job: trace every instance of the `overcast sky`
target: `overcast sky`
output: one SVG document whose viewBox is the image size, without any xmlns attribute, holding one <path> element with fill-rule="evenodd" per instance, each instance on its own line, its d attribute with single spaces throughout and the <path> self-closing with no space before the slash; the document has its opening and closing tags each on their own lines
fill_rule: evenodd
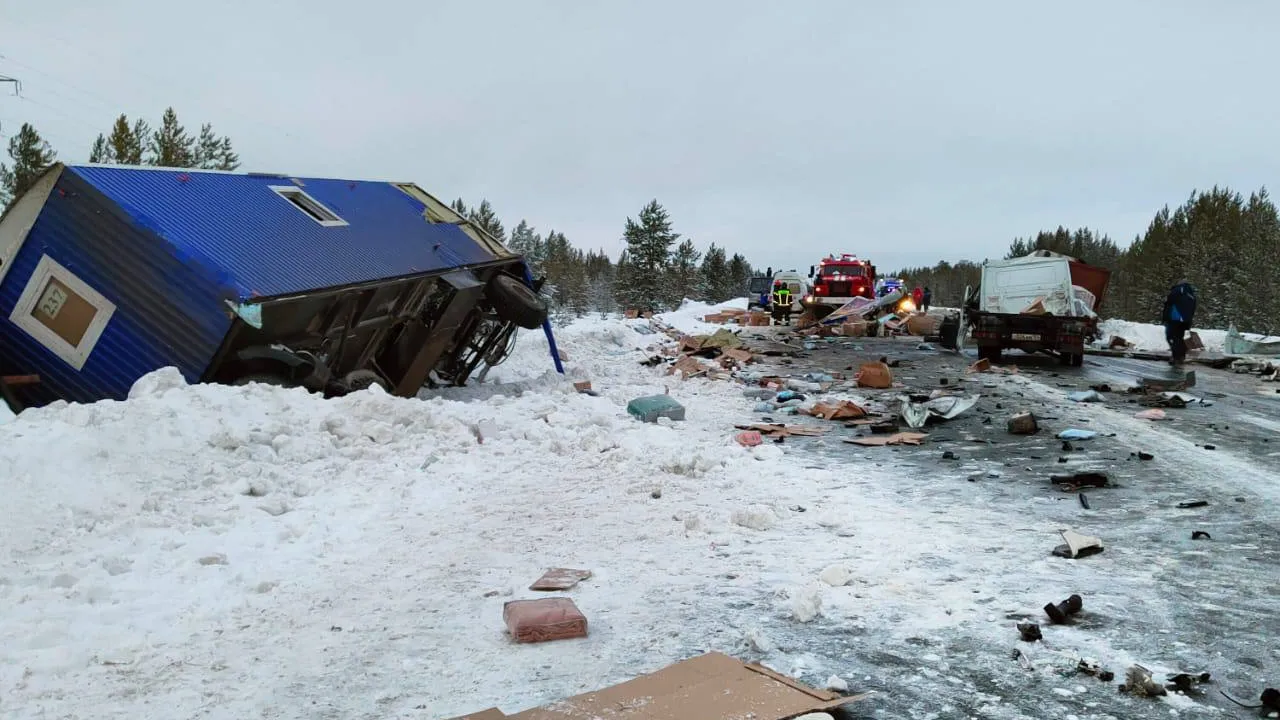
<svg viewBox="0 0 1280 720">
<path fill-rule="evenodd" d="M 559 229 L 580 246 L 620 250 L 623 221 L 654 197 L 670 210 L 676 229 L 703 247 L 714 241 L 762 266 L 805 268 L 828 252 L 854 252 L 890 267 L 1001 256 L 1012 238 L 1061 224 L 1093 226 L 1125 244 L 1144 229 L 1155 209 L 1217 184 L 1249 192 L 1280 177 L 1280 48 L 1280 3 L 1273 0 L 1139 0 L 1051 3 L 1010 0 L 858 1 L 476 0 L 278 0 L 203 2 L 176 0 L 0 0 L 0 73 L 22 79 L 22 99 L 0 92 L 0 133 L 11 135 L 22 121 L 34 123 L 67 162 L 85 162 L 93 139 L 121 112 L 155 121 L 169 104 L 192 130 L 205 121 L 234 140 L 247 170 L 362 179 L 412 180 L 440 197 L 489 198 L 509 229 L 523 216 L 542 230 Z"/>
</svg>

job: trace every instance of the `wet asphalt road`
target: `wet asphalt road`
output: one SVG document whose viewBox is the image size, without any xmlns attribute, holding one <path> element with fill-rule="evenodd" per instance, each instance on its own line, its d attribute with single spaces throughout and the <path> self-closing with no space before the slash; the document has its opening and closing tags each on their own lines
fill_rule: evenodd
<svg viewBox="0 0 1280 720">
<path fill-rule="evenodd" d="M 1062 367 L 1052 358 L 1013 354 L 1006 359 L 1028 382 L 963 372 L 975 358 L 919 348 L 918 338 L 819 341 L 817 348 L 792 359 L 769 359 L 780 373 L 823 372 L 850 376 L 859 364 L 882 357 L 900 362 L 894 376 L 913 393 L 958 386 L 983 395 L 976 408 L 954 420 L 930 426 L 928 443 L 920 447 L 857 448 L 837 442 L 787 441 L 792 453 L 810 447 L 816 459 L 867 453 L 907 468 L 899 489 L 904 501 L 937 503 L 941 512 L 1050 520 L 1103 537 L 1110 552 L 1093 559 L 1047 563 L 1040 557 L 1027 557 L 1025 574 L 1008 569 L 1019 561 L 994 547 L 987 585 L 1006 594 L 1060 600 L 1056 595 L 1080 591 L 1090 612 L 1083 643 L 1121 680 L 1129 662 L 1214 674 L 1207 693 L 1173 715 L 1170 704 L 1094 690 L 1092 677 L 1088 696 L 1068 697 L 1042 674 L 1026 672 L 1009 654 L 1020 646 L 1009 617 L 1007 636 L 963 625 L 948 631 L 913 635 L 822 622 L 801 629 L 781 618 L 772 629 L 851 677 L 866 679 L 856 689 L 876 689 L 878 695 L 855 706 L 853 717 L 902 718 L 1079 718 L 1257 717 L 1221 698 L 1219 688 L 1252 703 L 1264 687 L 1280 685 L 1280 515 L 1274 510 L 1280 484 L 1280 394 L 1256 377 L 1194 366 L 1198 382 L 1188 392 L 1213 403 L 1168 410 L 1169 422 L 1134 421 L 1133 413 L 1144 408 L 1122 390 L 1142 377 L 1173 378 L 1173 369 L 1156 362 L 1089 356 L 1083 369 Z M 1047 480 L 1052 475 L 1086 470 L 1107 472 L 1114 486 L 1088 490 L 1089 510 Z M 1041 417 L 1042 432 L 1033 436 L 1010 436 L 1003 427 L 1008 416 L 1029 409 Z M 1104 383 L 1113 386 L 1102 406 L 1081 407 L 1055 395 Z M 1066 451 L 1053 434 L 1067 426 L 1102 430 L 1104 436 Z M 987 572 L 981 558 L 950 558 L 952 574 Z M 1182 510 L 1177 503 L 1205 499 L 1207 506 Z M 1194 530 L 1209 532 L 1211 541 L 1191 541 Z M 1149 463 L 1134 456 L 1141 449 L 1157 456 Z M 992 598 L 993 607 L 1007 607 L 1009 598 Z"/>
</svg>

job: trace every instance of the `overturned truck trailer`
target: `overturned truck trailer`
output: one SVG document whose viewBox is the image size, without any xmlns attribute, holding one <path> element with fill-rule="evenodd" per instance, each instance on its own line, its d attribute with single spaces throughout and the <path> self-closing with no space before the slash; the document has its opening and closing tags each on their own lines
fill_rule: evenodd
<svg viewBox="0 0 1280 720">
<path fill-rule="evenodd" d="M 546 307 L 520 257 L 414 184 L 114 166 L 58 166 L 51 168 L 0 217 L 0 372 L 38 373 L 41 383 L 23 389 L 22 404 L 125 398 L 136 379 L 161 367 L 175 366 L 190 382 L 272 383 L 336 395 L 376 384 L 397 395 L 413 396 L 425 385 L 461 385 L 478 369 L 505 360 L 517 328 L 543 328 L 552 342 Z"/>
</svg>

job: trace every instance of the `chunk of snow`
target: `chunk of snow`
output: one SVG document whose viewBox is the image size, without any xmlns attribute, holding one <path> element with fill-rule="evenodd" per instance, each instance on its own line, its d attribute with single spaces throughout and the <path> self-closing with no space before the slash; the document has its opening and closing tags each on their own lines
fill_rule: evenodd
<svg viewBox="0 0 1280 720">
<path fill-rule="evenodd" d="M 849 683 L 837 675 L 831 675 L 827 680 L 825 684 L 825 689 L 835 692 L 844 693 L 849 691 Z"/>
<path fill-rule="evenodd" d="M 792 591 L 790 601 L 790 609 L 793 618 L 802 623 L 809 623 L 820 615 L 823 603 L 822 584 L 812 583 L 796 589 Z"/>
<path fill-rule="evenodd" d="M 731 521 L 735 524 L 750 529 L 760 531 L 769 530 L 776 526 L 778 518 L 775 512 L 767 506 L 759 504 L 754 504 L 745 508 L 734 511 L 731 516 Z"/>
<path fill-rule="evenodd" d="M 839 587 L 847 585 L 852 581 L 852 572 L 846 567 L 842 565 L 832 565 L 823 570 L 819 575 L 819 579 L 824 583 L 833 587 Z"/>
</svg>

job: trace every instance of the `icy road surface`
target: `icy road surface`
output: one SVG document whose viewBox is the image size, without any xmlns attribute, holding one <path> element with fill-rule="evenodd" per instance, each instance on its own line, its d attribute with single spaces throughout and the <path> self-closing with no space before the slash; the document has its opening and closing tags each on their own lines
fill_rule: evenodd
<svg viewBox="0 0 1280 720">
<path fill-rule="evenodd" d="M 5 500 L 0 539 L 0 716 L 8 718 L 445 718 L 495 705 L 511 712 L 621 681 L 712 648 L 759 661 L 821 686 L 833 674 L 877 695 L 853 708 L 861 716 L 891 718 L 1199 718 L 1224 713 L 1217 686 L 1250 699 L 1277 676 L 1275 589 L 1278 568 L 1274 474 L 1224 443 L 1210 453 L 1165 426 L 1131 419 L 1131 408 L 1068 406 L 1063 389 L 1042 378 L 981 378 L 984 401 L 918 449 L 858 448 L 839 441 L 853 432 L 835 423 L 829 437 L 744 449 L 732 442 L 732 424 L 758 418 L 735 382 L 674 379 L 638 363 L 662 337 L 638 332 L 641 322 L 586 320 L 560 332 L 572 379 L 591 379 L 601 397 L 580 395 L 551 372 L 541 336 L 523 335 L 516 356 L 489 376 L 495 382 L 425 400 L 401 400 L 373 391 L 334 401 L 268 387 L 189 387 L 165 371 L 143 379 L 128 402 L 29 410 L 0 429 Z M 590 638 L 536 646 L 514 646 L 503 636 L 501 606 L 551 566 L 590 568 L 596 575 L 569 593 L 590 619 Z M 1048 434 L 1006 445 L 1000 416 L 1020 402 L 1061 417 L 1045 427 L 1088 419 L 1090 429 L 1117 433 L 1073 454 L 1067 467 L 1111 467 L 1120 487 L 1091 491 L 1092 511 L 1046 483 L 1061 451 Z M 1155 671 L 1213 671 L 1213 697 L 1134 700 L 1073 669 L 1084 655 L 1119 673 L 1135 661 Z M 1021 644 L 1012 625 L 1075 592 L 1085 596 L 1085 611 L 1075 627 L 1045 627 L 1045 643 Z M 684 423 L 643 425 L 625 416 L 626 400 L 666 389 L 689 409 Z M 1065 526 L 1104 538 L 1106 552 L 1073 562 L 1048 555 Z M 918 382 L 935 388 L 939 372 L 956 377 L 963 361 L 930 355 L 917 360 Z M 882 349 L 842 347 L 836 363 L 857 362 Z M 1177 500 L 1209 499 L 1209 507 L 1178 511 Z M 1157 454 L 1150 464 L 1127 459 L 1139 447 Z M 1211 531 L 1212 542 L 1191 542 L 1192 529 Z M 1020 647 L 1034 669 L 1010 657 Z M 979 446 L 966 435 L 1003 442 Z M 961 459 L 939 460 L 948 447 Z"/>
</svg>

